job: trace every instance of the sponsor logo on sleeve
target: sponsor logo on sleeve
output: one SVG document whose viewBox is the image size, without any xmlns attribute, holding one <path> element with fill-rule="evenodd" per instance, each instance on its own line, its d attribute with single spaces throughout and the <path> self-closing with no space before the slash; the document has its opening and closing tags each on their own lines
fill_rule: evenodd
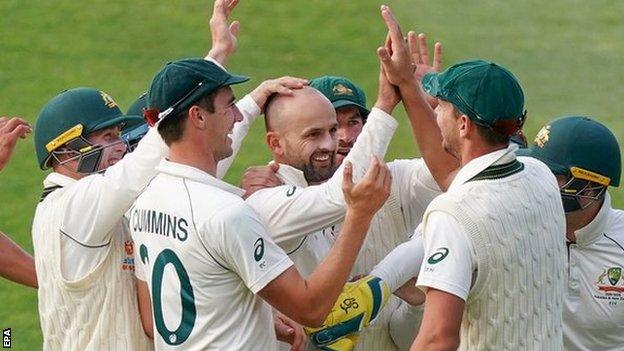
<svg viewBox="0 0 624 351">
<path fill-rule="evenodd" d="M 437 249 L 435 253 L 430 256 L 427 261 L 428 264 L 436 264 L 443 260 L 447 257 L 449 253 L 449 249 L 445 247 L 441 247 Z"/>
</svg>

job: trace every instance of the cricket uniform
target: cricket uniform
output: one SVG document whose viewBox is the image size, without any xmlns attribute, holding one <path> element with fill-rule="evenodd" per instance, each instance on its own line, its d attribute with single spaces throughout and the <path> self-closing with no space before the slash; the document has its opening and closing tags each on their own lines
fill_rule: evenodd
<svg viewBox="0 0 624 351">
<path fill-rule="evenodd" d="M 156 172 L 154 168 L 167 152 L 167 148 L 155 129 L 151 129 L 134 151 L 101 174 L 94 174 L 78 181 L 54 172 L 48 175 L 44 181 L 44 193 L 37 207 L 33 223 L 32 233 L 39 287 L 38 292 L 38 302 L 44 350 L 151 350 L 151 343 L 143 332 L 139 317 L 134 278 L 133 245 L 122 217 Z"/>
<path fill-rule="evenodd" d="M 260 215 L 267 225 L 273 238 L 289 255 L 302 275 L 307 276 L 315 269 L 334 243 L 346 210 L 341 188 L 342 167 L 326 182 L 320 185 L 309 187 L 301 171 L 286 165 L 280 165 L 278 175 L 286 185 L 257 191 L 246 200 Z M 407 240 L 420 221 L 428 203 L 441 192 L 422 159 L 395 161 L 387 164 L 393 176 L 391 195 L 386 203 L 373 218 L 369 231 L 352 271 L 353 275 L 367 274 L 394 248 Z M 361 133 L 345 161 L 351 161 L 354 167 L 354 178 L 361 177 L 370 161 L 370 155 L 383 157 L 397 124 L 391 116 L 378 109 L 373 108 Z M 396 350 L 388 329 L 390 316 L 400 301 L 393 295 L 375 323 L 360 334 L 356 350 Z M 390 284 L 391 291 L 399 287 Z M 413 267 L 400 267 L 400 269 L 413 269 Z M 412 277 L 418 272 L 415 268 Z"/>
<path fill-rule="evenodd" d="M 621 273 L 624 266 L 624 211 L 612 209 L 610 196 L 607 192 L 603 205 L 595 218 L 586 226 L 576 231 L 576 242 L 569 244 L 568 274 L 563 313 L 563 326 L 564 350 L 622 350 L 624 346 L 624 278 Z"/>
<path fill-rule="evenodd" d="M 446 193 L 435 199 L 429 206 L 423 220 L 423 235 L 425 250 L 425 261 L 422 266 L 417 285 L 424 289 L 433 288 L 452 294 L 466 301 L 460 333 L 460 350 L 560 350 L 562 346 L 562 315 L 565 255 L 564 237 L 565 233 L 565 219 L 556 179 L 545 165 L 531 158 L 515 158 L 515 145 L 484 155 L 471 161 L 460 170 Z"/>
<path fill-rule="evenodd" d="M 152 297 L 155 341 L 156 349 L 189 350 L 278 350 L 271 307 L 256 294 L 293 264 L 286 254 L 272 241 L 259 217 L 242 199 L 243 191 L 193 167 L 163 160 L 158 167 L 159 173 L 137 200 L 131 211 L 130 226 L 137 251 L 137 276 L 146 281 Z"/>
</svg>

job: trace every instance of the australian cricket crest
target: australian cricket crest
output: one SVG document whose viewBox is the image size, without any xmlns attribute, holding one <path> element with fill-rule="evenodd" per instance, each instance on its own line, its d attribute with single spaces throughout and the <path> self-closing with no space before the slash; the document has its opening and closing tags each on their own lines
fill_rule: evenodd
<svg viewBox="0 0 624 351">
<path fill-rule="evenodd" d="M 612 267 L 607 270 L 607 275 L 608 279 L 611 284 L 611 285 L 615 286 L 620 279 L 621 277 L 622 268 L 620 267 Z"/>
<path fill-rule="evenodd" d="M 604 268 L 602 273 L 598 277 L 595 284 L 594 298 L 607 301 L 609 305 L 616 305 L 620 302 L 624 302 L 624 279 L 622 279 L 622 267 L 614 267 Z"/>
<path fill-rule="evenodd" d="M 550 137 L 550 125 L 546 125 L 539 131 L 534 140 L 535 144 L 541 148 L 543 148 L 545 144 L 549 141 Z"/>
</svg>

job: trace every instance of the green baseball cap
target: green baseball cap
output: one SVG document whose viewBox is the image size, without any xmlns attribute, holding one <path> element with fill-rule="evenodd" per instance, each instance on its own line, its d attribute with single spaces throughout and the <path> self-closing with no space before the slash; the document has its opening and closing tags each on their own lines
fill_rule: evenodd
<svg viewBox="0 0 624 351">
<path fill-rule="evenodd" d="M 531 156 L 545 163 L 553 173 L 567 176 L 571 175 L 577 178 L 592 181 L 604 185 L 619 186 L 621 173 L 621 158 L 620 149 L 616 138 L 606 126 L 588 117 L 582 116 L 570 116 L 557 119 L 544 126 L 538 133 L 529 149 L 518 150 L 518 156 Z"/>
<path fill-rule="evenodd" d="M 159 112 L 158 120 L 170 115 L 176 115 L 189 107 L 203 96 L 222 87 L 242 83 L 250 79 L 244 76 L 232 75 L 214 63 L 203 58 L 187 58 L 167 63 L 154 77 L 147 96 L 147 104 L 148 108 Z"/>
<path fill-rule="evenodd" d="M 524 94 L 520 85 L 516 78 L 509 70 L 492 62 L 481 60 L 472 60 L 455 64 L 443 72 L 426 74 L 423 78 L 422 84 L 425 91 L 431 95 L 451 103 L 462 113 L 468 116 L 473 122 L 489 128 L 501 134 L 511 136 L 522 127 L 526 113 L 524 109 Z"/>
<path fill-rule="evenodd" d="M 46 103 L 39 114 L 35 126 L 34 138 L 37 157 L 39 165 L 42 170 L 49 168 L 49 161 L 52 152 L 72 140 L 80 136 L 85 137 L 92 132 L 123 123 L 124 129 L 129 124 L 140 123 L 141 117 L 124 115 L 110 95 L 100 90 L 86 87 L 80 87 L 63 91 Z"/>
<path fill-rule="evenodd" d="M 309 82 L 309 86 L 310 86 L 318 90 L 329 99 L 335 109 L 346 106 L 352 106 L 358 108 L 363 117 L 366 118 L 370 112 L 366 107 L 366 97 L 364 91 L 359 87 L 349 80 L 343 77 L 331 76 L 324 76 L 313 79 Z"/>
</svg>

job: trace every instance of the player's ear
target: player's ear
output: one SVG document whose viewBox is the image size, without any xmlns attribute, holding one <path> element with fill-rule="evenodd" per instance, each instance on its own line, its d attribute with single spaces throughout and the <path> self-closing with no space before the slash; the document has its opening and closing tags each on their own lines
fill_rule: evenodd
<svg viewBox="0 0 624 351">
<path fill-rule="evenodd" d="M 279 132 L 272 131 L 268 131 L 266 135 L 266 141 L 272 153 L 279 155 L 283 155 L 284 151 L 280 141 L 281 141 Z"/>
<path fill-rule="evenodd" d="M 473 123 L 467 115 L 463 114 L 462 114 L 457 118 L 459 132 L 461 137 L 467 137 L 472 131 L 475 127 L 474 123 Z"/>
<path fill-rule="evenodd" d="M 207 117 L 200 107 L 196 105 L 194 105 L 189 108 L 188 113 L 187 123 L 198 129 L 202 130 L 208 128 L 208 122 Z"/>
</svg>

